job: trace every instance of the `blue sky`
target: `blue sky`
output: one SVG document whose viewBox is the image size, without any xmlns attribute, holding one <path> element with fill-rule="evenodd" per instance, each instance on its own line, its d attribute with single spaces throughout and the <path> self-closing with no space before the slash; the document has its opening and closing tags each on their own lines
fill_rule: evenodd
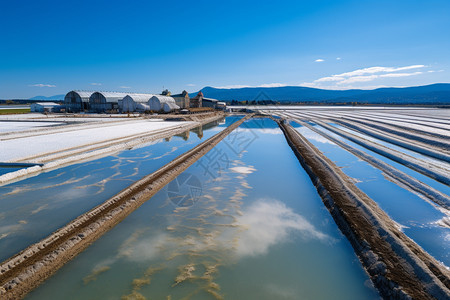
<svg viewBox="0 0 450 300">
<path fill-rule="evenodd" d="M 324 1 L 157 1 L 45 1 L 0 0 L 0 98 L 24 98 L 40 95 L 63 94 L 73 89 L 114 91 L 159 92 L 165 87 L 174 92 L 195 91 L 205 86 L 225 87 L 299 85 L 326 88 L 372 88 L 384 86 L 408 86 L 450 81 L 450 0 L 392 0 Z"/>
</svg>

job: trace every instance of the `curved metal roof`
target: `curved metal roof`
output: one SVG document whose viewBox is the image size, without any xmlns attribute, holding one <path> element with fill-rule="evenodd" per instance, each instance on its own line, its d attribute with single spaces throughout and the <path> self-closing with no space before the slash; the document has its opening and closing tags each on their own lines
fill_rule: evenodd
<svg viewBox="0 0 450 300">
<path fill-rule="evenodd" d="M 81 98 L 82 102 L 88 102 L 90 97 L 94 92 L 90 91 L 85 91 L 73 90 L 69 92 L 65 95 L 65 102 L 69 102 L 71 101 L 67 101 L 71 98 L 71 95 L 75 94 L 79 96 Z"/>
<path fill-rule="evenodd" d="M 156 95 L 152 94 L 144 94 L 134 93 L 130 93 L 122 99 L 125 100 L 126 97 L 132 98 L 130 99 L 137 103 L 146 103 L 154 96 Z"/>
<path fill-rule="evenodd" d="M 158 95 L 154 95 L 151 99 L 152 100 L 159 100 L 160 103 L 164 103 L 168 102 L 175 103 L 175 99 L 169 96 Z"/>
<path fill-rule="evenodd" d="M 100 99 L 100 97 L 103 97 L 105 99 L 106 103 L 111 103 L 109 102 L 116 103 L 120 100 L 122 100 L 126 95 L 127 97 L 128 93 L 116 92 L 94 92 L 90 97 L 89 102 L 97 102 L 96 100 Z"/>
</svg>

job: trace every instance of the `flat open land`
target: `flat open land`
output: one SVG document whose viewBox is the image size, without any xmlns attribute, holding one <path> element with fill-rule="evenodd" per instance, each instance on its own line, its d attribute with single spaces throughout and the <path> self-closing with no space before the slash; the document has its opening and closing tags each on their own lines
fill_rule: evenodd
<svg viewBox="0 0 450 300">
<path fill-rule="evenodd" d="M 0 161 L 5 171 L 0 176 L 0 294 L 9 299 L 24 296 L 28 299 L 91 298 L 134 299 L 378 299 L 448 299 L 450 293 L 450 110 L 437 108 L 398 107 L 254 106 L 234 108 L 251 110 L 255 114 L 233 114 L 211 113 L 190 116 L 86 115 L 52 115 L 32 114 L 0 116 Z"/>
</svg>

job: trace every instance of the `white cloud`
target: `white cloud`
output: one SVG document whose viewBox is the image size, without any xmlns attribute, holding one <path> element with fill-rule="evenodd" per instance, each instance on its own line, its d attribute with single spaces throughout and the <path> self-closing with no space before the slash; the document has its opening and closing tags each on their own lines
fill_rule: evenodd
<svg viewBox="0 0 450 300">
<path fill-rule="evenodd" d="M 242 88 L 265 87 L 303 86 L 315 88 L 332 89 L 350 89 L 354 88 L 363 89 L 372 89 L 384 87 L 387 85 L 373 84 L 362 86 L 359 85 L 355 86 L 351 86 L 354 84 L 370 82 L 385 78 L 398 78 L 416 76 L 426 73 L 441 72 L 444 70 L 433 71 L 399 72 L 402 71 L 413 70 L 426 68 L 426 65 L 409 65 L 411 66 L 397 67 L 382 67 L 378 66 L 359 69 L 352 71 L 320 78 L 311 82 L 304 82 L 300 84 L 294 84 L 274 83 L 255 85 L 256 86 L 248 85 L 237 85 L 217 86 L 214 88 L 225 89 Z M 324 61 L 319 59 L 315 61 Z M 405 86 L 396 86 L 400 88 Z M 342 59 L 338 57 L 337 60 Z"/>
<path fill-rule="evenodd" d="M 191 84 L 186 84 L 186 86 L 191 86 L 189 87 L 197 86 L 195 84 L 189 83 Z"/>
<path fill-rule="evenodd" d="M 355 83 L 368 82 L 373 81 L 377 79 L 384 78 L 398 78 L 403 77 L 416 76 L 424 73 L 420 71 L 412 72 L 398 72 L 401 71 L 411 70 L 425 68 L 425 65 L 410 65 L 412 66 L 398 67 L 382 67 L 378 66 L 359 69 L 352 71 L 320 78 L 316 80 L 311 83 L 305 83 L 301 84 L 303 85 L 311 87 L 323 88 L 341 88 L 345 86 L 345 88 L 349 88 L 349 85 Z M 329 85 L 324 87 L 324 83 Z"/>
<path fill-rule="evenodd" d="M 35 87 L 56 87 L 56 85 L 48 84 L 33 84 L 28 86 Z"/>
<path fill-rule="evenodd" d="M 336 60 L 341 60 L 342 58 L 341 57 L 337 57 Z"/>
<path fill-rule="evenodd" d="M 128 89 L 132 87 L 126 86 L 120 86 L 121 89 Z"/>
<path fill-rule="evenodd" d="M 302 216 L 296 213 L 282 202 L 275 200 L 259 200 L 250 205 L 246 210 L 243 215 L 239 217 L 237 223 L 247 229 L 242 234 L 237 249 L 237 254 L 240 256 L 257 255 L 266 254 L 271 246 L 291 241 L 293 234 L 298 234 L 307 239 L 330 240 L 331 238 L 318 230 Z"/>
<path fill-rule="evenodd" d="M 91 85 L 96 86 L 100 86 L 103 84 L 99 83 L 91 83 Z"/>
<path fill-rule="evenodd" d="M 315 62 L 324 62 L 324 60 L 322 59 L 316 59 Z"/>
</svg>

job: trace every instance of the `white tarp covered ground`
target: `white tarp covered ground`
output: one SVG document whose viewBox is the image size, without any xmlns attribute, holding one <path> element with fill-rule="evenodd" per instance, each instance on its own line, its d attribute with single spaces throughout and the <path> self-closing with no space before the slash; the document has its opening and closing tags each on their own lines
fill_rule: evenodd
<svg viewBox="0 0 450 300">
<path fill-rule="evenodd" d="M 153 131 L 172 127 L 176 127 L 182 124 L 186 124 L 189 122 L 159 122 L 144 120 L 137 120 L 134 122 L 121 122 L 105 127 L 91 127 L 83 129 L 82 127 L 68 129 L 67 131 L 35 136 L 6 140 L 0 140 L 0 162 L 14 161 L 19 159 L 28 157 L 34 155 L 58 151 L 83 145 L 122 138 L 138 134 L 147 134 Z"/>
<path fill-rule="evenodd" d="M 40 127 L 48 127 L 57 125 L 61 125 L 61 123 L 53 122 L 15 122 L 11 121 L 7 122 L 1 122 L 0 120 L 0 133 L 13 132 L 39 128 Z"/>
</svg>

